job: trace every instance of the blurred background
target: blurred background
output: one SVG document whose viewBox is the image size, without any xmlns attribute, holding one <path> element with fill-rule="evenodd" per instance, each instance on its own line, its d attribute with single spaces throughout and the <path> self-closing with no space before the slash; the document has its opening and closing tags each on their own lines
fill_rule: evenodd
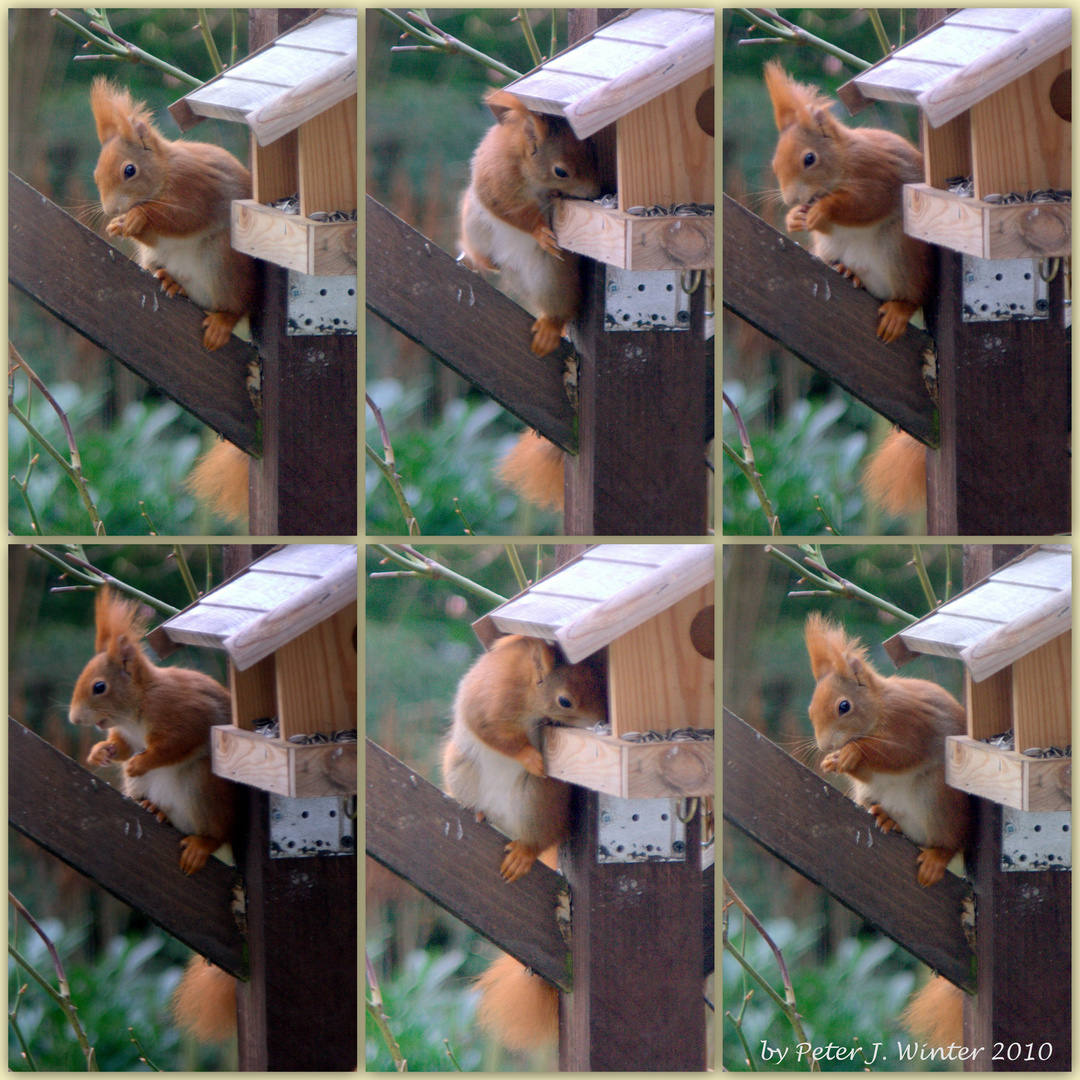
<svg viewBox="0 0 1080 1080">
<path fill-rule="evenodd" d="M 447 1039 L 462 1070 L 509 1071 L 556 1068 L 555 1050 L 530 1055 L 512 1054 L 478 1035 L 473 1017 L 477 999 L 469 984 L 497 954 L 495 948 L 370 857 L 365 863 L 366 950 L 377 971 L 386 1009 L 411 1071 L 453 1070 L 442 1040 Z M 449 730 L 452 700 L 458 681 L 483 650 L 470 625 L 498 604 L 453 582 L 410 577 L 376 577 L 398 570 L 375 544 L 366 553 L 366 735 L 435 785 L 443 786 L 438 761 L 442 739 Z M 415 548 L 458 574 L 508 599 L 520 591 L 503 545 L 419 543 Z M 528 579 L 534 581 L 555 569 L 554 546 L 515 546 Z M 366 1066 L 371 1071 L 392 1069 L 390 1056 L 372 1023 L 367 1021 Z"/>
<path fill-rule="evenodd" d="M 56 943 L 81 1020 L 103 1071 L 147 1070 L 128 1028 L 156 1067 L 167 1070 L 236 1069 L 235 1043 L 226 1049 L 205 1050 L 181 1036 L 168 1020 L 168 1001 L 191 951 L 68 866 L 10 828 L 8 832 L 8 886 Z M 67 714 L 75 681 L 94 653 L 94 590 L 77 588 L 43 552 L 60 558 L 71 549 L 57 544 L 35 547 L 10 545 L 8 549 L 8 714 L 74 760 L 83 762 L 97 734 L 69 723 Z M 8 1009 L 15 1005 L 17 987 L 30 984 L 17 1009 L 18 1025 L 31 1050 L 38 1071 L 84 1071 L 86 1062 L 59 1010 L 9 957 Z M 94 567 L 178 609 L 191 603 L 170 545 L 82 545 L 77 553 Z M 9 938 L 55 986 L 56 977 L 41 940 L 9 910 Z M 221 547 L 182 548 L 199 588 L 221 583 Z M 227 679 L 223 653 L 183 647 L 167 660 L 168 665 L 197 667 L 223 683 Z M 9 1023 L 9 1069 L 28 1070 Z M 93 770 L 101 780 L 121 786 L 120 767 Z M 155 611 L 150 626 L 157 626 L 168 616 Z"/>
<path fill-rule="evenodd" d="M 849 1049 L 857 1038 L 872 1059 L 874 1042 L 887 1042 L 891 1057 L 874 1063 L 873 1069 L 897 1069 L 895 1044 L 909 1040 L 897 1021 L 910 993 L 928 974 L 912 957 L 730 825 L 724 824 L 724 875 L 783 950 L 808 1038 L 817 1046 L 832 1042 Z M 880 644 L 907 624 L 861 599 L 831 595 L 794 595 L 818 590 L 814 584 L 799 580 L 801 574 L 757 544 L 726 544 L 723 557 L 723 705 L 812 769 L 819 760 L 807 711 L 814 687 L 802 631 L 809 612 L 820 611 L 868 645 L 870 662 L 885 676 L 898 673 Z M 933 596 L 940 603 L 962 590 L 961 547 L 892 544 L 832 544 L 812 553 L 840 577 L 918 618 L 936 606 L 920 581 L 919 561 Z M 730 1016 L 740 1016 L 746 1039 L 760 1053 L 762 1039 L 779 1048 L 794 1046 L 793 1032 L 778 1009 L 758 989 L 744 1007 L 744 996 L 753 986 L 733 958 L 724 953 L 724 1064 L 731 1071 L 748 1068 Z M 782 986 L 771 951 L 751 927 L 743 928 L 740 914 L 732 908 L 728 934 L 781 994 Z M 898 674 L 935 681 L 962 700 L 964 686 L 959 663 L 922 655 Z M 795 545 L 774 545 L 804 570 L 807 552 Z M 794 1050 L 784 1066 L 755 1060 L 755 1068 L 790 1068 Z"/>
<path fill-rule="evenodd" d="M 455 515 L 453 499 L 458 498 L 466 518 L 478 534 L 549 535 L 559 528 L 556 514 L 533 510 L 491 479 L 493 468 L 523 425 L 410 340 L 372 316 L 366 320 L 367 391 L 387 419 L 398 468 L 424 534 L 461 535 L 463 523 Z M 396 47 L 418 44 L 382 14 L 371 8 L 366 13 L 366 192 L 456 258 L 459 198 L 469 182 L 469 158 L 495 118 L 481 101 L 486 90 L 508 83 L 508 77 L 468 57 L 427 51 L 393 51 Z M 523 74 L 534 66 L 514 9 L 436 8 L 426 12 L 439 28 Z M 388 489 L 369 463 L 366 476 L 367 534 L 402 535 L 406 530 Z M 567 45 L 566 10 L 535 9 L 527 13 L 542 53 L 551 56 L 552 17 L 556 20 L 557 52 Z M 367 416 L 369 446 L 382 447 L 369 410 Z"/>
<path fill-rule="evenodd" d="M 8 334 L 13 345 L 59 401 L 70 418 L 93 495 L 110 535 L 201 534 L 223 531 L 200 513 L 181 485 L 199 451 L 212 445 L 212 432 L 106 354 L 9 285 Z M 74 61 L 75 55 L 100 53 L 98 46 L 81 49 L 86 40 L 44 8 L 9 9 L 8 120 L 8 168 L 62 209 L 103 235 L 104 223 L 92 174 L 100 149 L 88 100 L 94 76 L 106 73 L 151 107 L 157 128 L 171 141 L 181 133 L 165 109 L 189 90 L 184 83 L 151 67 L 107 59 Z M 84 535 L 92 531 L 74 488 L 20 424 L 9 418 L 9 472 L 25 483 L 29 471 L 29 492 L 45 535 Z M 119 36 L 203 81 L 215 75 L 193 9 L 109 9 L 110 25 Z M 27 401 L 27 379 L 21 374 L 15 377 L 15 400 L 57 447 L 67 449 L 56 415 L 37 393 Z M 188 135 L 189 140 L 217 143 L 247 163 L 247 141 L 239 125 L 207 120 Z M 203 12 L 223 60 L 230 55 L 233 21 L 230 9 L 208 9 Z M 30 517 L 13 482 L 9 486 L 9 529 L 16 534 L 31 534 Z M 238 56 L 247 54 L 247 9 L 236 9 Z M 64 15 L 87 27 L 91 17 L 73 8 Z M 40 452 L 41 459 L 28 471 L 30 457 Z M 140 514 L 140 499 L 151 523 Z"/>
<path fill-rule="evenodd" d="M 813 500 L 816 495 L 840 533 L 872 535 L 924 532 L 900 522 L 878 520 L 864 505 L 858 482 L 864 457 L 889 431 L 888 423 L 738 317 L 725 310 L 723 326 L 723 385 L 749 428 L 757 465 L 786 535 L 821 535 L 827 530 Z M 752 28 L 742 11 L 721 8 L 723 53 L 723 191 L 783 233 L 786 211 L 770 164 L 778 135 L 762 72 L 767 61 L 778 58 L 793 78 L 816 85 L 829 96 L 859 72 L 813 45 L 768 41 L 769 33 Z M 866 9 L 779 9 L 779 14 L 802 29 L 872 64 L 884 55 Z M 743 474 L 724 456 L 723 528 L 725 535 L 766 534 L 768 530 L 758 502 Z M 918 143 L 916 110 L 878 103 L 852 118 L 838 102 L 832 113 L 847 125 L 889 128 Z M 881 9 L 879 15 L 892 46 L 914 36 L 915 10 Z M 738 450 L 740 443 L 730 412 L 724 408 L 724 440 Z M 807 234 L 796 234 L 796 243 L 809 244 Z"/>
</svg>

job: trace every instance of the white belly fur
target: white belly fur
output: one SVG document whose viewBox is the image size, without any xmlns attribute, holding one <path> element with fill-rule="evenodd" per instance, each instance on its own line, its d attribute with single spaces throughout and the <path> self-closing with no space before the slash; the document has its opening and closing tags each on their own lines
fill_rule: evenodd
<svg viewBox="0 0 1080 1080">
<path fill-rule="evenodd" d="M 902 295 L 903 283 L 895 280 L 896 268 L 900 267 L 900 221 L 891 218 L 867 227 L 834 226 L 830 234 L 814 233 L 814 253 L 828 263 L 842 262 L 846 268 L 858 276 L 865 290 L 878 300 L 888 300 Z"/>
<path fill-rule="evenodd" d="M 878 804 L 897 824 L 906 837 L 921 846 L 938 846 L 942 841 L 933 825 L 934 818 L 941 813 L 939 798 L 940 778 L 934 775 L 935 769 L 922 769 L 896 773 L 875 773 L 869 782 L 856 781 L 853 793 L 857 801 L 863 805 Z"/>
<path fill-rule="evenodd" d="M 163 267 L 181 285 L 194 304 L 207 311 L 221 310 L 226 289 L 221 277 L 223 270 L 221 263 L 220 235 L 218 231 L 207 230 L 187 237 L 159 237 L 153 248 L 144 247 L 140 261 L 144 267 Z"/>
<path fill-rule="evenodd" d="M 526 802 L 525 791 L 535 779 L 515 760 L 492 749 L 475 737 L 466 727 L 462 725 L 454 730 L 454 742 L 463 756 L 475 762 L 478 771 L 483 777 L 484 804 L 482 808 L 489 823 L 511 838 L 519 837 L 523 833 L 522 808 Z M 474 809 L 479 808 L 476 793 L 468 791 L 454 793 L 464 805 Z M 530 738 L 534 745 L 539 744 L 535 729 Z"/>
</svg>

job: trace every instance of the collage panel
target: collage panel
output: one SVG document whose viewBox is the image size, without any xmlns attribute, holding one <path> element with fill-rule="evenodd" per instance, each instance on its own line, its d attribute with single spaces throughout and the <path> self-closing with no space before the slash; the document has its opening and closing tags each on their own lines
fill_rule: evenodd
<svg viewBox="0 0 1080 1080">
<path fill-rule="evenodd" d="M 95 1063 L 103 1069 L 274 1071 L 311 1067 L 342 1072 L 356 1067 L 358 984 L 356 813 L 359 639 L 356 544 L 229 545 L 48 544 L 8 547 L 9 640 L 9 928 L 16 975 L 9 1049 L 12 1068 L 70 1071 Z"/>
<path fill-rule="evenodd" d="M 464 1071 L 626 1070 L 641 1062 L 663 1071 L 702 1071 L 713 1056 L 715 712 L 713 661 L 715 548 L 713 544 L 608 543 L 573 546 L 418 543 L 414 546 L 369 544 L 366 561 L 367 859 L 365 938 L 377 1015 L 369 1019 L 366 1066 L 384 1072 L 404 1058 L 412 1069 L 445 1068 L 446 1053 Z"/>
<path fill-rule="evenodd" d="M 769 13 L 723 10 L 724 71 L 725 395 L 724 533 L 728 535 L 815 535 L 1049 536 L 1069 533 L 1071 520 L 1071 10 L 1015 8 L 858 12 L 840 8 L 784 9 Z"/>
<path fill-rule="evenodd" d="M 348 10 L 123 8 L 113 12 L 13 8 L 9 13 L 9 259 L 12 386 L 8 446 L 15 481 L 9 486 L 9 533 L 20 536 L 167 535 L 355 536 L 358 532 L 357 477 L 357 11 Z"/>
<path fill-rule="evenodd" d="M 1072 549 L 1068 543 L 918 545 L 877 542 L 810 546 L 731 544 L 724 547 L 723 719 L 725 850 L 724 1052 L 726 1068 L 922 1071 L 950 1068 L 1054 1070 L 1071 1060 L 1071 955 L 1060 947 L 1071 929 Z M 1009 1018 L 985 1017 L 986 1002 L 1009 1001 Z M 1018 926 L 1036 918 L 1045 936 L 1036 942 Z"/>
<path fill-rule="evenodd" d="M 429 14 L 384 8 L 367 13 L 366 370 L 369 456 L 365 486 L 367 535 L 457 535 L 704 536 L 714 524 L 711 444 L 714 429 L 715 17 L 710 8 L 576 9 L 531 13 L 526 27 L 512 10 L 462 7 Z"/>
</svg>

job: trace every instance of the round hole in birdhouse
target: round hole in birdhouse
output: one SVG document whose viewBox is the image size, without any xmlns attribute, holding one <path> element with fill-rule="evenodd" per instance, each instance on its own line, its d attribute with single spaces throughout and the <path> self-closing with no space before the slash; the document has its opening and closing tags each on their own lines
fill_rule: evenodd
<svg viewBox="0 0 1080 1080">
<path fill-rule="evenodd" d="M 1051 107 L 1058 116 L 1067 122 L 1071 123 L 1071 68 L 1057 76 L 1051 85 L 1049 93 Z"/>
<path fill-rule="evenodd" d="M 715 110 L 714 99 L 714 87 L 708 87 L 699 97 L 695 105 L 695 118 L 700 128 L 710 137 L 714 137 Z"/>
<path fill-rule="evenodd" d="M 695 615 L 690 625 L 690 637 L 692 645 L 699 654 L 710 660 L 714 660 L 714 605 L 708 605 Z"/>
</svg>

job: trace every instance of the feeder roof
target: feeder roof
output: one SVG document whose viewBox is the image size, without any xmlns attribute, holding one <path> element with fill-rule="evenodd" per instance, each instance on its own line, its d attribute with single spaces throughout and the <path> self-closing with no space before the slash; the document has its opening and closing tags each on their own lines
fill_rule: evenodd
<svg viewBox="0 0 1080 1080">
<path fill-rule="evenodd" d="M 565 117 L 578 138 L 583 139 L 715 63 L 714 9 L 675 9 L 636 9 L 602 26 L 584 40 L 577 42 L 505 88 L 536 112 Z"/>
<path fill-rule="evenodd" d="M 298 544 L 281 547 L 253 562 L 250 566 L 160 626 L 172 641 L 224 650 L 239 670 L 245 670 L 357 599 L 357 546 Z"/>
</svg>

